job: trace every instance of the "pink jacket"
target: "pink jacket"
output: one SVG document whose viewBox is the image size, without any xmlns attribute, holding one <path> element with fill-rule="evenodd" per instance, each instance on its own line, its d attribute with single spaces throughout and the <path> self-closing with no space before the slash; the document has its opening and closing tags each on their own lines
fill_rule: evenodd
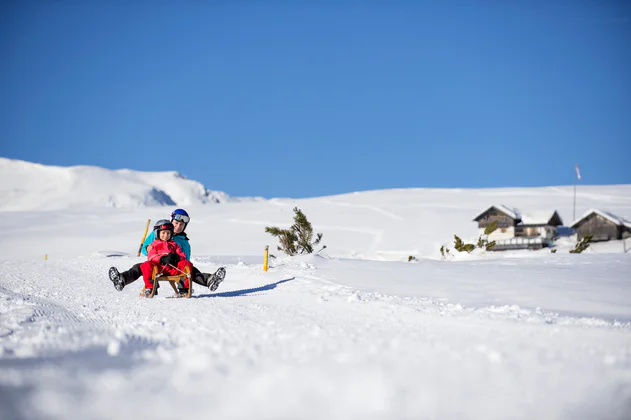
<svg viewBox="0 0 631 420">
<path fill-rule="evenodd" d="M 172 240 L 167 241 L 155 240 L 151 243 L 152 249 L 148 253 L 148 260 L 153 262 L 158 263 L 161 257 L 170 253 L 175 253 L 180 256 L 180 260 L 187 260 L 186 256 L 178 244 Z"/>
</svg>

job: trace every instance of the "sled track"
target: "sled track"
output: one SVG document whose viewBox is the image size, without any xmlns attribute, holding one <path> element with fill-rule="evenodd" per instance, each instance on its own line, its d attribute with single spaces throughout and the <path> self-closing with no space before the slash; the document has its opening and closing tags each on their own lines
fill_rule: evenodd
<svg viewBox="0 0 631 420">
<path fill-rule="evenodd" d="M 113 342 L 121 349 L 131 351 L 156 347 L 160 344 L 167 347 L 170 343 L 119 331 L 113 326 L 111 322 L 95 311 L 84 305 L 79 308 L 66 308 L 49 300 L 29 295 L 23 292 L 13 292 L 0 285 L 0 309 L 2 316 L 0 323 L 0 361 L 4 360 L 3 366 L 11 365 L 6 359 L 25 358 L 38 358 L 45 354 L 47 359 L 64 356 L 77 351 L 101 351 L 104 355 Z"/>
<path fill-rule="evenodd" d="M 320 295 L 322 300 L 342 300 L 364 304 L 377 304 L 392 305 L 405 308 L 422 314 L 452 317 L 475 317 L 482 320 L 492 320 L 518 322 L 533 324 L 551 324 L 563 326 L 574 326 L 584 328 L 599 328 L 631 331 L 631 322 L 623 322 L 591 317 L 569 316 L 537 308 L 523 308 L 517 305 L 506 305 L 482 307 L 467 307 L 458 303 L 453 303 L 430 297 L 408 297 L 361 291 L 327 280 L 325 276 L 318 276 L 310 274 L 303 268 L 299 269 L 289 268 L 284 271 L 292 274 L 298 281 L 303 280 L 301 288 L 315 294 Z"/>
</svg>

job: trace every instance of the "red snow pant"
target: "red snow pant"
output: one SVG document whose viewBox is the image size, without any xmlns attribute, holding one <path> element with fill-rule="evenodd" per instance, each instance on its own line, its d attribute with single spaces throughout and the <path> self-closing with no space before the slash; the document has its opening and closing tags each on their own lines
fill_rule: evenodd
<svg viewBox="0 0 631 420">
<path fill-rule="evenodd" d="M 177 269 L 170 265 L 164 266 L 158 263 L 151 261 L 146 261 L 140 265 L 140 268 L 146 288 L 151 289 L 153 288 L 152 275 L 153 267 L 158 267 L 158 273 L 162 273 L 162 275 L 175 276 L 183 273 L 188 266 L 190 274 L 193 271 L 191 262 L 187 260 L 180 260 L 177 265 Z M 186 277 L 184 287 L 189 288 L 189 279 Z"/>
</svg>

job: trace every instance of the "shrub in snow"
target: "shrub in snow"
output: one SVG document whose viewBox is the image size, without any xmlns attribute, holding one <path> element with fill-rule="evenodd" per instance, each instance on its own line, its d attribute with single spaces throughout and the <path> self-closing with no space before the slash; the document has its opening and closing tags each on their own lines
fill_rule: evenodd
<svg viewBox="0 0 631 420">
<path fill-rule="evenodd" d="M 477 248 L 478 249 L 484 249 L 486 252 L 491 250 L 496 246 L 496 241 L 489 241 L 487 237 L 498 228 L 498 221 L 494 221 L 486 227 L 484 233 L 480 235 L 475 245 L 471 243 L 464 243 L 458 235 L 454 235 L 454 247 L 457 251 L 470 253 Z M 440 249 L 440 252 L 444 260 L 449 254 L 449 249 L 443 245 Z"/>
<path fill-rule="evenodd" d="M 490 223 L 485 229 L 484 234 L 479 236 L 477 243 L 477 248 L 483 248 L 487 251 L 491 250 L 495 247 L 496 243 L 495 241 L 488 241 L 488 236 L 498 229 L 498 222 L 497 220 Z"/>
<path fill-rule="evenodd" d="M 308 254 L 313 253 L 314 247 L 318 245 L 322 238 L 322 233 L 315 234 L 317 239 L 313 240 L 313 229 L 305 214 L 299 209 L 296 206 L 293 210 L 295 214 L 294 217 L 294 224 L 288 229 L 281 229 L 277 227 L 266 227 L 265 231 L 275 237 L 279 237 L 280 245 L 276 248 L 290 256 L 298 254 Z M 320 250 L 327 248 L 324 245 Z"/>
<path fill-rule="evenodd" d="M 569 251 L 571 253 L 581 253 L 587 249 L 590 245 L 592 237 L 592 235 L 585 235 L 582 239 L 581 241 L 576 244 L 575 248 Z"/>
<path fill-rule="evenodd" d="M 456 235 L 454 235 L 454 247 L 457 251 L 461 252 L 465 251 L 469 253 L 475 249 L 475 244 L 465 243 L 461 240 L 461 238 Z"/>
<path fill-rule="evenodd" d="M 450 250 L 443 245 L 442 245 L 440 249 L 440 252 L 443 258 L 445 258 L 450 255 L 449 252 Z"/>
</svg>

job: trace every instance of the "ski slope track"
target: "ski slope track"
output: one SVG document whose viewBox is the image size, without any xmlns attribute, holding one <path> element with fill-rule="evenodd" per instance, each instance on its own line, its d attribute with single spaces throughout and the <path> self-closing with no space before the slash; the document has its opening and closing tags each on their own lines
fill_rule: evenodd
<svg viewBox="0 0 631 420">
<path fill-rule="evenodd" d="M 140 299 L 141 279 L 117 293 L 105 275 L 109 266 L 127 267 L 143 259 L 123 256 L 34 261 L 28 264 L 3 263 L 0 286 L 0 399 L 2 419 L 211 418 L 232 419 L 263 418 L 349 419 L 423 418 L 496 419 L 623 419 L 631 412 L 631 317 L 628 285 L 624 297 L 608 278 L 622 279 L 631 267 L 629 255 L 585 259 L 581 270 L 587 275 L 576 278 L 569 269 L 577 255 L 562 255 L 546 262 L 554 273 L 547 283 L 550 290 L 574 280 L 573 294 L 566 300 L 552 298 L 561 311 L 535 305 L 544 282 L 531 281 L 541 274 L 541 264 L 505 259 L 488 272 L 489 261 L 453 263 L 423 260 L 416 264 L 348 260 L 311 256 L 275 259 L 269 272 L 262 272 L 259 258 L 201 256 L 192 260 L 202 270 L 212 272 L 221 264 L 227 266 L 228 278 L 214 294 L 197 286 L 192 300 L 170 299 L 167 285 L 154 300 Z M 438 284 L 460 280 L 462 289 L 484 277 L 511 279 L 520 297 L 507 296 L 489 282 L 483 298 L 471 293 L 441 294 Z M 604 270 L 615 262 L 619 271 Z M 347 276 L 349 270 L 362 276 Z"/>
</svg>

